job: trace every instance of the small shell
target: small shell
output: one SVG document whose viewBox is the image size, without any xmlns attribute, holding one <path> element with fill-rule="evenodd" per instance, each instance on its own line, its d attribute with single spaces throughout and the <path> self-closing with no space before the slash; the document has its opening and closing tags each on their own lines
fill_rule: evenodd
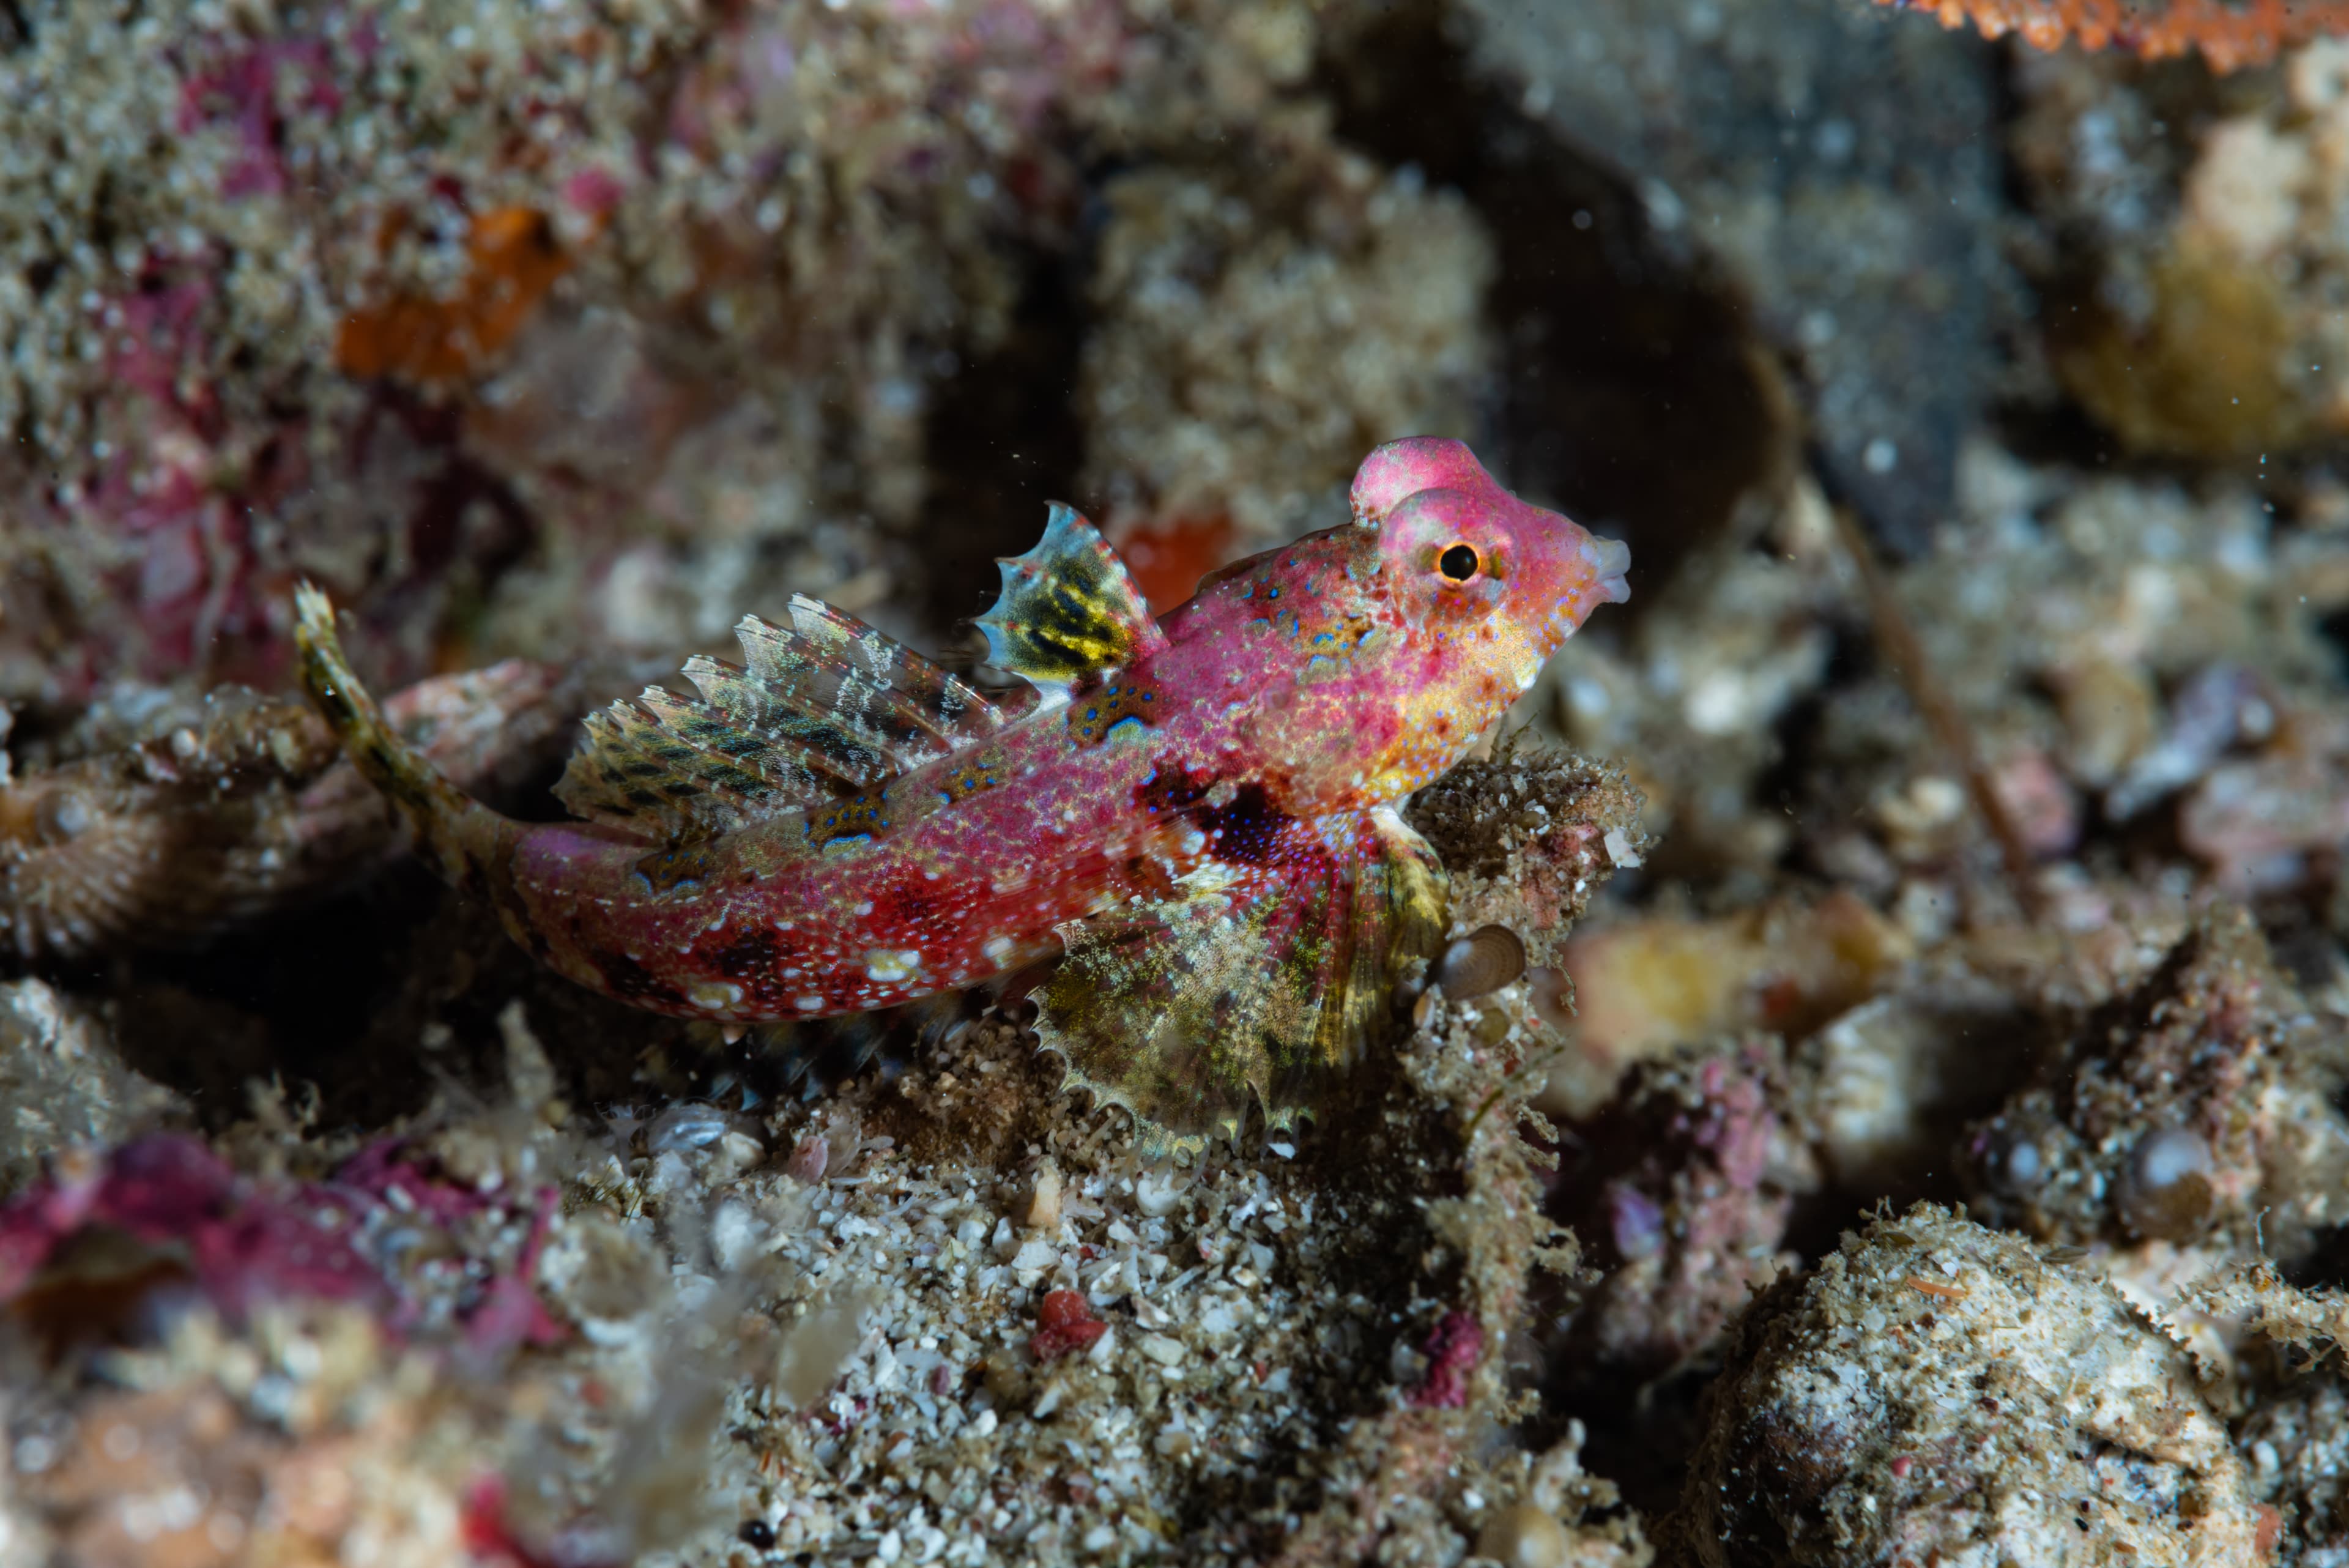
<svg viewBox="0 0 2349 1568">
<path fill-rule="evenodd" d="M 812 1184 L 823 1179 L 830 1162 L 830 1147 L 826 1138 L 819 1135 L 802 1137 L 797 1141 L 786 1165 L 786 1172 L 792 1179 L 804 1184 Z"/>
<path fill-rule="evenodd" d="M 1568 1562 L 1570 1542 L 1558 1521 L 1552 1515 L 1526 1502 L 1502 1508 L 1485 1526 L 1478 1538 L 1477 1555 L 1497 1561 L 1507 1568 L 1561 1568 Z"/>
<path fill-rule="evenodd" d="M 2189 1241 L 2205 1229 L 2213 1205 L 2212 1157 L 2208 1142 L 2189 1128 L 2172 1126 L 2149 1130 L 2138 1139 L 2115 1188 L 2119 1217 L 2135 1233 L 2154 1241 Z"/>
<path fill-rule="evenodd" d="M 1059 1227 L 1062 1208 L 1062 1178 L 1056 1165 L 1048 1161 L 1037 1170 L 1019 1223 L 1030 1230 L 1050 1231 Z"/>
<path fill-rule="evenodd" d="M 1522 942 L 1516 934 L 1501 925 L 1487 925 L 1451 943 L 1441 956 L 1433 977 L 1449 999 L 1461 1000 L 1483 995 L 1513 982 L 1526 971 L 1526 952 Z"/>
<path fill-rule="evenodd" d="M 646 1141 L 647 1154 L 702 1147 L 717 1140 L 728 1131 L 730 1121 L 726 1113 L 717 1106 L 691 1102 L 674 1105 L 659 1114 L 648 1126 Z"/>
</svg>

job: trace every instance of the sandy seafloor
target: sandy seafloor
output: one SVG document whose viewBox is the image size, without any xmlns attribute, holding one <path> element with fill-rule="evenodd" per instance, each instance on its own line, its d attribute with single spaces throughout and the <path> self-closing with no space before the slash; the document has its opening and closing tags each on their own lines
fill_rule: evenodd
<svg viewBox="0 0 2349 1568">
<path fill-rule="evenodd" d="M 2230 62 L 2033 48 L 1853 0 L 828 0 L 133 4 L 0 3 L 0 1565 L 1338 1563 L 1621 1565 L 2349 1564 L 2349 46 L 2315 28 Z M 431 881 L 289 684 L 290 588 L 321 582 L 396 720 L 469 790 L 541 820 L 580 715 L 807 591 L 968 669 L 995 571 L 1065 498 L 1100 522 L 1163 610 L 1212 566 L 1343 519 L 1345 482 L 1371 444 L 1410 433 L 1464 438 L 1508 485 L 1631 547 L 1631 602 L 1600 609 L 1477 757 L 1408 806 L 1452 872 L 1460 948 L 1325 1117 L 1177 1166 L 1140 1157 L 1124 1113 L 1088 1104 L 995 998 L 737 1041 L 611 1004 L 535 971 L 483 909 Z"/>
</svg>

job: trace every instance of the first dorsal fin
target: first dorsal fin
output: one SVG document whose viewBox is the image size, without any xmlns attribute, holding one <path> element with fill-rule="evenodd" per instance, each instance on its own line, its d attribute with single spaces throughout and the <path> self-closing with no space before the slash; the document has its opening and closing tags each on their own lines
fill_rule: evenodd
<svg viewBox="0 0 2349 1568">
<path fill-rule="evenodd" d="M 882 785 L 907 770 L 983 741 L 1004 726 L 1005 714 L 961 680 L 868 625 L 811 598 L 794 596 L 789 628 L 746 616 L 737 628 L 744 665 L 696 655 L 683 669 L 698 699 L 655 687 L 588 717 L 585 737 L 555 792 L 570 810 L 584 817 L 672 839 L 731 830 L 750 821 L 804 811 Z"/>
<path fill-rule="evenodd" d="M 1050 692 L 1061 692 L 1090 677 L 1131 665 L 1165 647 L 1165 639 L 1120 557 L 1092 524 L 1071 506 L 1053 502 L 1046 532 L 1037 545 L 1022 556 L 999 559 L 1003 585 L 997 604 L 976 623 L 988 638 L 989 662 Z"/>
</svg>

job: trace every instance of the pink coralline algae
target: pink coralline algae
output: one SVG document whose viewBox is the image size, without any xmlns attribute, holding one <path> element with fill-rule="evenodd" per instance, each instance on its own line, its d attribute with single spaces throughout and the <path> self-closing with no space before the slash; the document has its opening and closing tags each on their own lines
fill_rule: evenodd
<svg viewBox="0 0 2349 1568">
<path fill-rule="evenodd" d="M 1465 1312 L 1455 1310 L 1446 1314 L 1425 1341 L 1421 1353 L 1429 1364 L 1423 1380 L 1407 1395 L 1408 1404 L 1416 1408 L 1464 1408 L 1469 1401 L 1469 1382 L 1484 1352 L 1484 1331 L 1474 1316 Z"/>
<path fill-rule="evenodd" d="M 1807 1155 L 1794 1137 L 1787 1112 L 1789 1087 L 1781 1053 L 1775 1044 L 1757 1044 L 1641 1064 L 1635 1072 L 1620 1108 L 1588 1127 L 1589 1165 L 1568 1173 L 1558 1190 L 1584 1204 L 1570 1215 L 1580 1233 L 1610 1241 L 1612 1266 L 1573 1326 L 1572 1335 L 1605 1368 L 1655 1376 L 1711 1345 L 1755 1287 L 1785 1263 L 1778 1251 L 1795 1192 L 1814 1179 Z"/>
<path fill-rule="evenodd" d="M 0 1302 L 20 1316 L 73 1333 L 84 1294 L 130 1280 L 140 1290 L 184 1278 L 202 1300 L 233 1321 L 291 1296 L 358 1303 L 377 1314 L 390 1331 L 406 1333 L 444 1317 L 457 1327 L 469 1352 L 494 1354 L 525 1344 L 551 1344 L 565 1332 L 538 1300 L 531 1282 L 554 1210 L 554 1189 L 509 1197 L 466 1190 L 412 1161 L 399 1139 L 380 1140 L 349 1159 L 326 1182 L 243 1178 L 202 1143 L 179 1134 L 157 1134 L 127 1144 L 88 1168 L 64 1170 L 0 1209 Z M 472 1221 L 518 1201 L 530 1216 L 526 1237 L 507 1268 L 471 1259 L 403 1266 L 411 1253 L 432 1257 L 450 1249 L 427 1243 L 427 1231 L 454 1241 Z M 85 1262 L 94 1251 L 109 1256 L 107 1282 L 93 1281 Z M 128 1242 L 138 1266 L 126 1268 L 106 1241 Z"/>
<path fill-rule="evenodd" d="M 591 1551 L 541 1550 L 529 1543 L 510 1521 L 507 1483 L 502 1476 L 482 1476 L 465 1494 L 460 1530 L 469 1558 L 473 1563 L 496 1565 L 500 1568 L 603 1568 L 613 1560 Z"/>
<path fill-rule="evenodd" d="M 102 440 L 107 452 L 84 494 L 61 496 L 63 510 L 82 524 L 120 535 L 131 558 L 119 568 L 118 602 L 134 607 L 150 650 L 143 668 L 157 674 L 193 667 L 216 638 L 236 641 L 268 624 L 267 587 L 253 581 L 250 521 L 254 504 L 269 505 L 282 483 L 299 483 L 288 468 L 257 459 L 264 443 L 254 442 L 252 452 L 232 452 L 218 397 L 198 367 L 203 356 L 201 322 L 216 287 L 203 262 L 158 259 L 141 279 L 142 288 L 111 302 L 109 368 L 119 391 Z M 232 470 L 244 470 L 242 497 L 220 482 Z"/>
<path fill-rule="evenodd" d="M 231 197 L 284 193 L 288 182 L 283 151 L 283 116 L 285 106 L 328 115 L 339 109 L 343 97 L 335 81 L 336 64 L 326 43 L 312 37 L 234 46 L 183 78 L 177 128 L 183 136 L 222 123 L 235 128 L 240 151 L 222 176 L 222 192 Z"/>
<path fill-rule="evenodd" d="M 64 1175 L 20 1197 L 0 1212 L 0 1300 L 16 1303 L 43 1287 L 46 1268 L 77 1240 L 101 1227 L 160 1250 L 185 1267 L 206 1299 L 234 1318 L 272 1299 L 295 1295 L 388 1305 L 391 1293 L 383 1274 L 356 1245 L 357 1205 L 326 1191 L 305 1193 L 306 1202 L 267 1194 L 239 1179 L 224 1161 L 193 1138 L 160 1134 L 125 1145 L 95 1168 Z"/>
</svg>

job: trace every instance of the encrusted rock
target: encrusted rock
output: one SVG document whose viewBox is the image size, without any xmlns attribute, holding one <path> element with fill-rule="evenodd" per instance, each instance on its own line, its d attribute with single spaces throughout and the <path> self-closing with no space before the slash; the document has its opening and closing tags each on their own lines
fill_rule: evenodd
<svg viewBox="0 0 2349 1568">
<path fill-rule="evenodd" d="M 1619 832 L 1634 854 L 1647 846 L 1639 823 L 1640 797 L 1619 769 L 1556 746 L 1505 742 L 1489 761 L 1465 763 L 1413 798 L 1407 818 L 1436 847 L 1451 879 L 1453 929 L 1464 934 L 1487 925 L 1504 926 L 1522 939 L 1527 963 L 1554 968 L 1566 929 L 1615 867 L 1605 840 Z"/>
<path fill-rule="evenodd" d="M 2273 1541 L 2225 1426 L 2202 1399 L 2190 1358 L 2093 1273 L 2048 1263 L 2028 1244 L 1923 1204 L 1851 1236 L 1809 1276 L 1774 1288 L 1740 1324 L 1729 1368 L 1709 1395 L 1708 1427 L 1674 1524 L 1688 1554 L 1709 1568 L 1734 1563 L 1856 1564 L 2253 1564 Z"/>
<path fill-rule="evenodd" d="M 40 981 L 26 979 L 0 987 L 0 1197 L 12 1193 L 42 1172 L 44 1163 L 77 1147 L 94 1150 L 123 1141 L 142 1126 L 185 1107 L 179 1096 L 137 1073 L 118 1055 L 100 1019 Z"/>
<path fill-rule="evenodd" d="M 1975 1127 L 1964 1147 L 1970 1182 L 1994 1221 L 2018 1225 L 2044 1240 L 2079 1244 L 2165 1241 L 2291 1257 L 2307 1251 L 2314 1232 L 2349 1218 L 2343 1180 L 2349 1168 L 2349 1127 L 2333 1107 L 2338 1043 L 2271 961 L 2266 942 L 2246 911 L 2227 907 L 2208 914 L 2148 979 L 2095 1016 L 2000 1113 Z"/>
</svg>

